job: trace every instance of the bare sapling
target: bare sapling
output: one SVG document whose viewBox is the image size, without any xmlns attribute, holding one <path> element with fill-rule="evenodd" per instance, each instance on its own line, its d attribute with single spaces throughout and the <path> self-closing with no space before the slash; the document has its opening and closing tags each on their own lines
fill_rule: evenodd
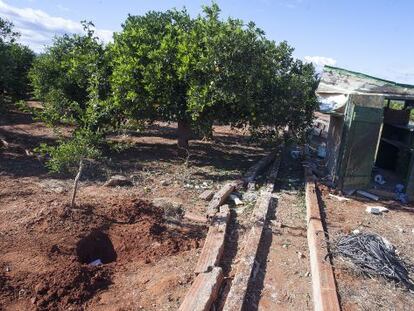
<svg viewBox="0 0 414 311">
<path fill-rule="evenodd" d="M 79 163 L 79 167 L 78 172 L 74 180 L 73 190 L 71 199 L 71 203 L 70 205 L 72 209 L 75 205 L 75 200 L 77 192 L 78 187 L 78 183 L 80 178 L 82 174 L 83 168 L 83 159 L 81 159 Z"/>
</svg>

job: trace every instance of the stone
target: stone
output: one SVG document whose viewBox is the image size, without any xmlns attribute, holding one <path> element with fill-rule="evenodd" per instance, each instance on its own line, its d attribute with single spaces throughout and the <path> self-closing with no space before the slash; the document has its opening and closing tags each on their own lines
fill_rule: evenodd
<svg viewBox="0 0 414 311">
<path fill-rule="evenodd" d="M 115 176 L 111 176 L 109 180 L 103 185 L 107 187 L 126 186 L 132 186 L 133 184 L 131 180 L 127 177 L 122 175 L 113 175 Z"/>
<path fill-rule="evenodd" d="M 163 180 L 159 183 L 163 186 L 167 186 L 171 185 L 171 181 L 167 180 Z"/>
<path fill-rule="evenodd" d="M 65 182 L 60 180 L 54 179 L 44 179 L 46 180 L 42 180 L 39 184 L 42 188 L 46 189 L 46 191 L 60 194 L 64 193 L 67 189 L 68 188 L 68 184 Z"/>
<path fill-rule="evenodd" d="M 172 198 L 168 198 L 160 197 L 161 198 L 157 198 L 153 199 L 152 204 L 156 207 L 161 209 L 164 210 L 164 214 L 166 217 L 170 217 L 180 219 L 183 217 L 185 212 L 183 208 L 181 203 L 175 202 L 170 199 Z"/>
</svg>

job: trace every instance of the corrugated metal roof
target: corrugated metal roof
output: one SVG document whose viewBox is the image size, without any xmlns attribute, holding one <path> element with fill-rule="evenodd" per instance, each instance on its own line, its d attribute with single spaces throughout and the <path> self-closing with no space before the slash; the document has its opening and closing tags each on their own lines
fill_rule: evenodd
<svg viewBox="0 0 414 311">
<path fill-rule="evenodd" d="M 402 84 L 391 81 L 344 69 L 325 65 L 318 88 L 316 92 L 318 95 L 323 96 L 323 94 L 361 94 L 386 96 L 386 98 L 405 99 L 414 99 L 414 85 Z"/>
</svg>

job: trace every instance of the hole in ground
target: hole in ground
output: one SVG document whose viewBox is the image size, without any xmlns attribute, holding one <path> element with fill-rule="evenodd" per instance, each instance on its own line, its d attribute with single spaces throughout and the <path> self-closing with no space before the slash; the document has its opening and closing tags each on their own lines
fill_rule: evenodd
<svg viewBox="0 0 414 311">
<path fill-rule="evenodd" d="M 108 235 L 101 231 L 97 230 L 90 233 L 90 234 L 83 238 L 77 243 L 76 248 L 76 252 L 79 262 L 87 264 L 91 263 L 95 260 L 100 259 L 103 264 L 105 264 L 116 261 L 117 257 L 113 244 Z"/>
</svg>

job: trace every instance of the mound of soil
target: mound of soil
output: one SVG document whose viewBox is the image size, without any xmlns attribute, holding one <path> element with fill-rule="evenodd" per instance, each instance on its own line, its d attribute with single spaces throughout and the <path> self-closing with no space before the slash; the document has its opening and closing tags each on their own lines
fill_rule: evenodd
<svg viewBox="0 0 414 311">
<path fill-rule="evenodd" d="M 111 282 L 111 271 L 102 267 L 96 267 L 82 266 L 75 264 L 57 269 L 51 274 L 44 274 L 36 279 L 41 281 L 34 286 L 34 297 L 32 301 L 40 309 L 48 310 L 57 309 L 63 306 L 65 307 L 74 304 L 78 305 L 82 304 L 93 296 L 98 291 L 107 288 Z M 32 281 L 30 279 L 26 281 Z"/>
<path fill-rule="evenodd" d="M 0 267 L 4 268 L 0 274 L 0 306 L 9 306 L 18 300 L 26 301 L 26 309 L 51 310 L 82 310 L 84 303 L 98 292 L 106 289 L 111 285 L 113 274 L 122 269 L 123 264 L 133 261 L 140 261 L 147 263 L 159 260 L 160 258 L 198 247 L 204 235 L 202 231 L 169 225 L 164 218 L 164 211 L 144 201 L 136 200 L 116 200 L 112 198 L 106 202 L 70 209 L 60 206 L 43 210 L 35 219 L 28 220 L 26 227 L 30 234 L 22 234 L 14 237 L 13 243 L 7 239 L 0 244 L 8 260 L 0 257 Z M 103 263 L 96 266 L 90 264 L 97 260 Z"/>
</svg>

